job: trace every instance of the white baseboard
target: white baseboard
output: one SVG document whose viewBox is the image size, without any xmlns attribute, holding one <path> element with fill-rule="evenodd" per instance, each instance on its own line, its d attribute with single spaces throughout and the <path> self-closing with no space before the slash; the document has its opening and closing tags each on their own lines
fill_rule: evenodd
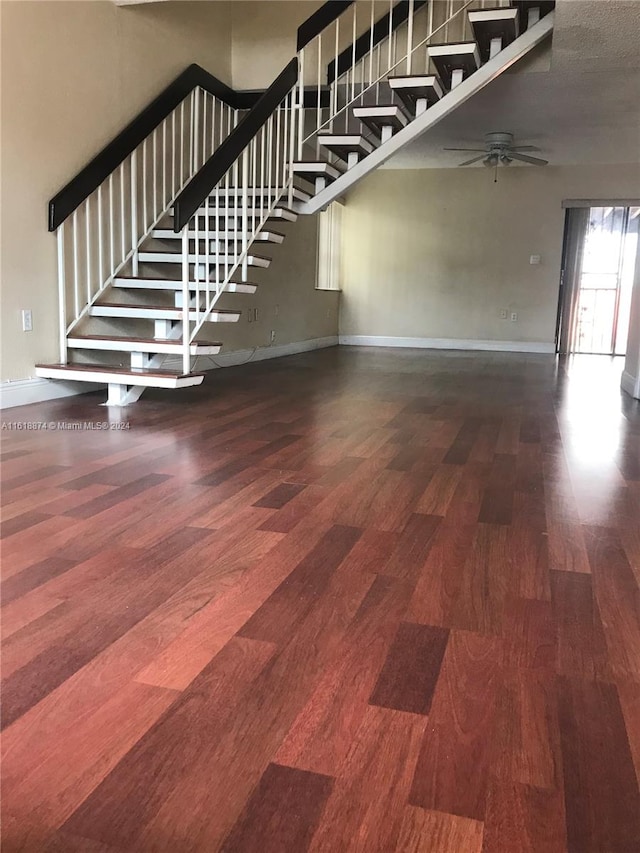
<svg viewBox="0 0 640 853">
<path fill-rule="evenodd" d="M 0 383 L 0 408 L 4 409 L 52 400 L 99 390 L 106 388 L 106 386 L 98 383 L 91 383 L 54 380 L 35 377 L 29 379 L 10 381 Z"/>
<path fill-rule="evenodd" d="M 636 377 L 626 371 L 623 371 L 621 377 L 621 389 L 636 399 L 640 399 L 640 376 Z"/>
<path fill-rule="evenodd" d="M 194 369 L 200 371 L 228 367 L 239 366 L 252 362 L 267 360 L 338 345 L 338 336 L 329 336 L 327 337 L 319 338 L 285 344 L 231 351 L 227 353 L 222 352 L 214 356 L 199 356 Z M 182 364 L 181 359 L 174 357 L 166 360 L 163 365 L 164 368 L 182 370 Z"/>
<path fill-rule="evenodd" d="M 358 346 L 387 347 L 468 350 L 537 353 L 555 353 L 555 345 L 551 342 L 529 342 L 461 339 L 453 338 L 426 338 L 350 335 L 339 335 L 339 345 Z"/>
</svg>

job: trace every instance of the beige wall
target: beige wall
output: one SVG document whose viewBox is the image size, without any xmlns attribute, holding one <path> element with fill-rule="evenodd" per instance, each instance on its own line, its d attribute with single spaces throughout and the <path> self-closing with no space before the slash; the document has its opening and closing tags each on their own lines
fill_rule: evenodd
<svg viewBox="0 0 640 853">
<path fill-rule="evenodd" d="M 232 74 L 233 86 L 237 89 L 247 89 L 266 88 L 296 53 L 297 28 L 321 5 L 323 0 L 236 0 L 233 4 L 233 25 Z"/>
<path fill-rule="evenodd" d="M 568 198 L 626 198 L 640 195 L 640 172 L 637 167 L 596 166 L 557 168 L 514 167 L 500 170 L 497 185 L 490 170 L 481 168 L 438 170 L 378 170 L 358 186 L 347 199 L 343 248 L 343 292 L 340 326 L 340 335 L 446 338 L 498 341 L 552 342 L 554 338 L 564 215 L 560 202 Z M 518 313 L 518 322 L 499 319 L 500 308 Z M 530 265 L 529 258 L 540 254 L 541 265 Z"/>
</svg>

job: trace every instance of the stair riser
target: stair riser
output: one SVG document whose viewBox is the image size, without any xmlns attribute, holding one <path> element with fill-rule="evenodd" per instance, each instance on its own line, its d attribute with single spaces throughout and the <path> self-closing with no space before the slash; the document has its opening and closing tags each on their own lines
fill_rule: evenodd
<svg viewBox="0 0 640 853">
<path fill-rule="evenodd" d="M 109 352 L 138 352 L 150 354 L 165 354 L 180 355 L 182 351 L 182 344 L 174 342 L 164 342 L 160 340 L 156 342 L 122 342 L 115 339 L 100 341 L 69 338 L 67 344 L 70 349 L 102 351 Z M 191 355 L 210 355 L 220 353 L 221 345 L 216 346 L 192 344 L 190 348 Z"/>
<path fill-rule="evenodd" d="M 181 257 L 182 256 L 172 253 L 139 252 L 139 263 L 160 264 L 170 264 L 176 266 L 181 266 L 182 262 Z M 217 266 L 224 267 L 232 267 L 241 263 L 240 259 L 227 256 L 216 256 L 215 260 L 210 258 L 208 266 L 210 270 Z M 272 259 L 258 258 L 254 256 L 249 256 L 246 260 L 246 264 L 250 267 L 268 268 Z M 195 265 L 197 260 L 200 274 L 204 276 L 206 267 L 201 258 L 196 259 L 195 254 L 189 256 L 190 275 L 194 272 Z"/>
<path fill-rule="evenodd" d="M 94 317 L 129 319 L 168 320 L 174 322 L 179 322 L 183 319 L 181 312 L 173 309 L 146 309 L 148 310 L 134 309 L 128 310 L 123 308 L 111 309 L 106 306 L 104 307 L 95 307 L 91 309 L 90 315 Z M 236 322 L 240 319 L 240 314 L 224 314 L 213 311 L 207 319 L 207 322 Z M 202 319 L 202 314 L 196 314 L 195 311 L 189 315 L 189 319 L 193 321 L 198 321 Z"/>
</svg>

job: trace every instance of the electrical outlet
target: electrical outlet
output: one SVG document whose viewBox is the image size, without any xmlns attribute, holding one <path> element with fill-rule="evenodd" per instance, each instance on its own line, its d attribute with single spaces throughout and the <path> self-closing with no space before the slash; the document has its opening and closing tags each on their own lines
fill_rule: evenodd
<svg viewBox="0 0 640 853">
<path fill-rule="evenodd" d="M 506 309 L 500 309 L 499 314 L 500 319 L 506 320 L 508 315 L 508 313 Z"/>
<path fill-rule="evenodd" d="M 33 330 L 32 311 L 28 309 L 24 309 L 21 311 L 22 325 L 22 330 L 26 332 Z"/>
<path fill-rule="evenodd" d="M 517 312 L 511 312 L 510 318 L 512 322 L 516 322 L 518 320 L 518 316 Z"/>
<path fill-rule="evenodd" d="M 273 344 L 275 343 L 276 339 L 276 332 L 275 330 L 271 330 L 270 335 L 270 343 Z"/>
</svg>

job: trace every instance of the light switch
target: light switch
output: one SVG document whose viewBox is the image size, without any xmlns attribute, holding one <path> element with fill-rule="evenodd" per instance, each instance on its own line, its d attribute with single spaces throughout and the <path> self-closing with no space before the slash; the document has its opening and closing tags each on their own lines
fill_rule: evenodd
<svg viewBox="0 0 640 853">
<path fill-rule="evenodd" d="M 530 265 L 539 265 L 541 261 L 541 256 L 539 255 L 534 254 L 530 256 L 530 262 L 529 260 Z"/>
</svg>

